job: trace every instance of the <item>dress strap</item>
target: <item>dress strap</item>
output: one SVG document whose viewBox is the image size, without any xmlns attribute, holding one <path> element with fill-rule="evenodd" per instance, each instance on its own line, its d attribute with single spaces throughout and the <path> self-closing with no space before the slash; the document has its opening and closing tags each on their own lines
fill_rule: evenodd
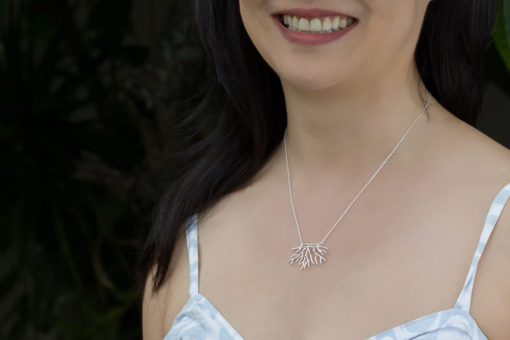
<svg viewBox="0 0 510 340">
<path fill-rule="evenodd" d="M 189 272 L 190 276 L 189 283 L 190 281 L 189 291 L 190 297 L 198 293 L 198 234 L 197 230 L 198 214 L 196 213 L 191 216 L 187 222 L 186 227 L 186 235 L 188 251 L 189 259 Z"/>
<path fill-rule="evenodd" d="M 479 260 L 482 254 L 490 236 L 497 222 L 503 208 L 510 195 L 510 183 L 507 183 L 500 191 L 495 198 L 490 206 L 484 225 L 479 242 L 477 247 L 467 276 L 462 290 L 455 304 L 455 308 L 461 309 L 467 312 L 470 312 L 471 299 L 473 287 L 473 284 Z"/>
</svg>

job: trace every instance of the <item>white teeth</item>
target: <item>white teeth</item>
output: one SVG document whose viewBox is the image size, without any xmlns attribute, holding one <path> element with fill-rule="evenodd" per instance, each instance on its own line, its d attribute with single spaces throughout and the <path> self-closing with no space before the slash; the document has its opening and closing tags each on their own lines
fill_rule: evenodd
<svg viewBox="0 0 510 340">
<path fill-rule="evenodd" d="M 332 29 L 332 25 L 331 21 L 329 17 L 327 17 L 323 19 L 322 24 L 322 30 L 327 31 L 333 30 Z"/>
<path fill-rule="evenodd" d="M 347 26 L 347 20 L 344 16 L 343 18 L 340 18 L 339 21 L 339 26 L 342 30 L 343 29 Z"/>
<path fill-rule="evenodd" d="M 339 16 L 331 17 L 317 18 L 308 19 L 290 15 L 285 14 L 283 17 L 283 24 L 292 30 L 300 31 L 304 32 L 325 33 L 330 33 L 336 31 L 340 29 L 344 29 L 353 23 L 355 19 L 348 17 L 341 17 Z"/>
<path fill-rule="evenodd" d="M 301 31 L 309 31 L 310 29 L 309 20 L 305 18 L 300 18 L 299 21 L 298 29 Z"/>
<path fill-rule="evenodd" d="M 293 16 L 291 21 L 290 22 L 291 27 L 297 30 L 298 28 L 299 30 L 298 25 L 298 18 L 295 16 Z"/>
<path fill-rule="evenodd" d="M 335 30 L 339 29 L 339 24 L 340 20 L 338 16 L 337 16 L 333 19 L 332 26 L 333 26 L 333 30 Z"/>
<path fill-rule="evenodd" d="M 318 32 L 322 30 L 322 27 L 320 19 L 316 18 L 315 18 L 310 21 L 310 26 L 309 30 L 312 32 Z"/>
</svg>

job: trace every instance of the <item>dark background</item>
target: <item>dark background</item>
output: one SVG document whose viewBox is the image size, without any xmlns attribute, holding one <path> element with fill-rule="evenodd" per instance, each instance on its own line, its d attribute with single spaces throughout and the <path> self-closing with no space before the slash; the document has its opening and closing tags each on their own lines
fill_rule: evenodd
<svg viewBox="0 0 510 340">
<path fill-rule="evenodd" d="M 163 166 L 165 157 L 175 150 L 169 130 L 192 105 L 191 97 L 205 80 L 205 62 L 196 35 L 190 1 L 162 0 L 0 0 L 0 189 L 0 339 L 141 339 L 141 296 L 134 284 L 134 263 L 139 248 L 151 223 L 151 212 L 163 187 L 163 180 L 172 176 L 172 168 Z M 510 148 L 510 74 L 504 63 L 510 67 L 510 12 L 507 22 L 499 22 L 498 45 L 490 48 L 484 71 L 485 99 L 477 128 Z"/>
</svg>

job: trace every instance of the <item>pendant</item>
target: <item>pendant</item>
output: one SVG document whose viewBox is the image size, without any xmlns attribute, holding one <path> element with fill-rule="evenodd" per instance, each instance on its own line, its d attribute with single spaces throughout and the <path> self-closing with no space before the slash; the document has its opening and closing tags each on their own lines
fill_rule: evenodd
<svg viewBox="0 0 510 340">
<path fill-rule="evenodd" d="M 325 254 L 327 253 L 327 247 L 322 245 L 319 243 L 303 243 L 299 246 L 291 248 L 293 254 L 289 258 L 288 262 L 292 263 L 297 262 L 300 270 L 305 269 L 312 264 L 319 266 L 324 262 L 326 262 Z"/>
</svg>

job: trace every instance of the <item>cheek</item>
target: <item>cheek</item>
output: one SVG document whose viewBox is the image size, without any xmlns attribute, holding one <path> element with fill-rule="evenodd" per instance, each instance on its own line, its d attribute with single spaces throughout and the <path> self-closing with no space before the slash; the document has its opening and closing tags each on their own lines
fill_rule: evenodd
<svg viewBox="0 0 510 340">
<path fill-rule="evenodd" d="M 267 34 L 268 24 L 270 24 L 267 19 L 271 17 L 264 11 L 263 4 L 263 0 L 239 0 L 239 4 L 241 20 L 243 25 L 254 45 L 258 47 L 264 43 L 264 38 Z"/>
<path fill-rule="evenodd" d="M 265 7 L 265 2 L 268 0 L 239 0 L 240 14 L 243 25 L 252 43 L 265 61 L 275 72 L 279 73 L 278 61 L 282 59 L 284 52 L 281 47 L 282 43 L 281 38 L 277 29 L 272 20 L 269 9 Z"/>
<path fill-rule="evenodd" d="M 265 37 L 264 29 L 264 25 L 260 24 L 263 18 L 258 2 L 261 1 L 249 0 L 240 0 L 239 3 L 241 20 L 244 27 L 250 39 L 260 53 L 265 50 L 265 45 L 268 45 L 264 41 L 264 35 Z"/>
<path fill-rule="evenodd" d="M 403 53 L 407 54 L 414 49 L 419 33 L 423 16 L 418 1 L 408 0 L 392 0 L 392 2 L 377 0 L 372 1 L 370 14 L 366 21 L 367 25 L 365 34 L 367 43 L 366 46 L 371 49 L 373 53 L 377 53 L 380 58 L 398 55 Z"/>
</svg>

